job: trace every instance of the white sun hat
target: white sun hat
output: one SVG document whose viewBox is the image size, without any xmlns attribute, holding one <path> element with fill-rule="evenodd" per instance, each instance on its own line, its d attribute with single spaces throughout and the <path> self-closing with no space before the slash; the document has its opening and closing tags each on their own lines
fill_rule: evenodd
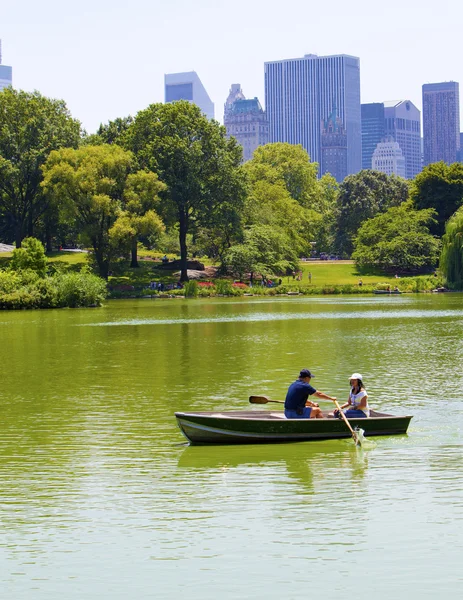
<svg viewBox="0 0 463 600">
<path fill-rule="evenodd" d="M 354 373 L 350 376 L 349 380 L 355 379 L 359 380 L 363 380 L 363 378 L 361 374 L 359 373 Z"/>
</svg>

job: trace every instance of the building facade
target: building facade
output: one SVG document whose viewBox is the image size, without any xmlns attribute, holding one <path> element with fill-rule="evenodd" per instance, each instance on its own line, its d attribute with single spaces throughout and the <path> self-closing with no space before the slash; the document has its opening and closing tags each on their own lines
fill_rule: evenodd
<svg viewBox="0 0 463 600">
<path fill-rule="evenodd" d="M 401 101 L 384 102 L 385 128 L 385 135 L 388 139 L 398 143 L 405 159 L 405 178 L 412 179 L 422 170 L 421 145 L 421 131 L 420 112 L 416 106 L 409 100 L 399 100 Z"/>
<path fill-rule="evenodd" d="M 443 161 L 449 164 L 457 161 L 460 149 L 460 125 L 459 102 L 459 84 L 455 82 L 444 82 L 442 83 L 424 84 L 422 88 L 423 104 L 424 164 L 427 165 L 434 162 Z"/>
<path fill-rule="evenodd" d="M 396 175 L 405 178 L 406 176 L 406 161 L 399 143 L 387 137 L 384 141 L 378 143 L 373 153 L 371 167 L 373 170 L 382 172 L 388 175 Z"/>
<path fill-rule="evenodd" d="M 262 108 L 258 98 L 246 99 L 242 91 L 240 84 L 232 84 L 229 95 L 225 104 L 224 115 L 224 123 L 228 137 L 234 136 L 243 149 L 243 154 L 242 163 L 251 159 L 254 152 L 257 147 L 268 143 L 268 125 L 265 112 Z"/>
<path fill-rule="evenodd" d="M 361 105 L 362 150 L 362 169 L 371 169 L 373 154 L 378 144 L 383 141 L 385 134 L 385 126 L 384 103 L 367 103 Z"/>
<path fill-rule="evenodd" d="M 0 42 L 0 91 L 5 88 L 12 85 L 12 66 L 7 66 L 2 64 L 2 56 L 1 39 Z"/>
<path fill-rule="evenodd" d="M 170 74 L 166 74 L 164 83 L 165 85 L 165 103 L 181 100 L 187 100 L 192 103 L 196 104 L 209 119 L 214 119 L 214 105 L 196 72 L 189 72 Z"/>
<path fill-rule="evenodd" d="M 269 142 L 287 142 L 293 144 L 301 144 L 307 151 L 312 161 L 320 163 L 322 158 L 321 137 L 321 123 L 329 118 L 334 103 L 337 107 L 337 113 L 347 136 L 347 174 L 355 173 L 361 170 L 362 164 L 361 143 L 360 68 L 359 58 L 343 55 L 321 57 L 310 54 L 300 58 L 284 60 L 265 63 L 265 101 L 269 130 Z"/>
<path fill-rule="evenodd" d="M 342 182 L 347 175 L 348 140 L 346 131 L 341 120 L 338 116 L 336 107 L 334 106 L 330 115 L 327 120 L 322 121 L 321 138 L 321 174 L 329 173 L 335 178 L 338 183 Z"/>
</svg>

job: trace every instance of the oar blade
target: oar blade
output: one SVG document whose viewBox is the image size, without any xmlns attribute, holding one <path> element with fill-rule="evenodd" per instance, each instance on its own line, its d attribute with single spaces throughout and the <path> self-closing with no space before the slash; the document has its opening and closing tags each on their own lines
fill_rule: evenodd
<svg viewBox="0 0 463 600">
<path fill-rule="evenodd" d="M 268 397 L 264 396 L 250 396 L 249 398 L 249 402 L 255 404 L 267 404 L 270 400 Z"/>
</svg>

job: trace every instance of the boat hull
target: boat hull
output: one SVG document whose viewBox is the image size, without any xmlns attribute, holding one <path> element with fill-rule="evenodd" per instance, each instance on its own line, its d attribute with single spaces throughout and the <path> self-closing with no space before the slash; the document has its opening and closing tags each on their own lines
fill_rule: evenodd
<svg viewBox="0 0 463 600">
<path fill-rule="evenodd" d="M 286 419 L 283 412 L 257 411 L 231 411 L 216 413 L 207 412 L 187 413 L 179 412 L 175 413 L 178 425 L 183 434 L 191 444 L 237 444 L 282 443 L 347 438 L 352 436 L 342 419 L 333 418 L 315 419 Z M 406 434 L 412 416 L 397 416 L 375 413 L 371 418 L 348 419 L 353 428 L 358 427 L 363 430 L 365 436 L 372 436 Z"/>
</svg>

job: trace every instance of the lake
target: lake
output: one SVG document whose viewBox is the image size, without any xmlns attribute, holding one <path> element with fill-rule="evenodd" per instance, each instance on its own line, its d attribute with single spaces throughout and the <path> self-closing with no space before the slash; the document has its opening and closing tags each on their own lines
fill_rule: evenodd
<svg viewBox="0 0 463 600">
<path fill-rule="evenodd" d="M 380 598 L 412 599 L 461 598 L 463 591 L 462 551 L 463 547 L 463 294 L 183 300 L 110 301 L 101 309 L 0 312 L 0 363 L 2 367 L 0 461 L 0 587 L 6 600 L 97 600 L 187 598 L 191 600 L 233 599 Z M 351 372 L 362 372 L 372 408 L 396 414 L 414 414 L 408 435 L 376 438 L 370 448 L 357 448 L 351 440 L 272 445 L 189 447 L 176 425 L 174 411 L 248 409 L 251 393 L 281 399 L 303 366 L 312 369 L 315 387 L 345 402 Z"/>
</svg>

